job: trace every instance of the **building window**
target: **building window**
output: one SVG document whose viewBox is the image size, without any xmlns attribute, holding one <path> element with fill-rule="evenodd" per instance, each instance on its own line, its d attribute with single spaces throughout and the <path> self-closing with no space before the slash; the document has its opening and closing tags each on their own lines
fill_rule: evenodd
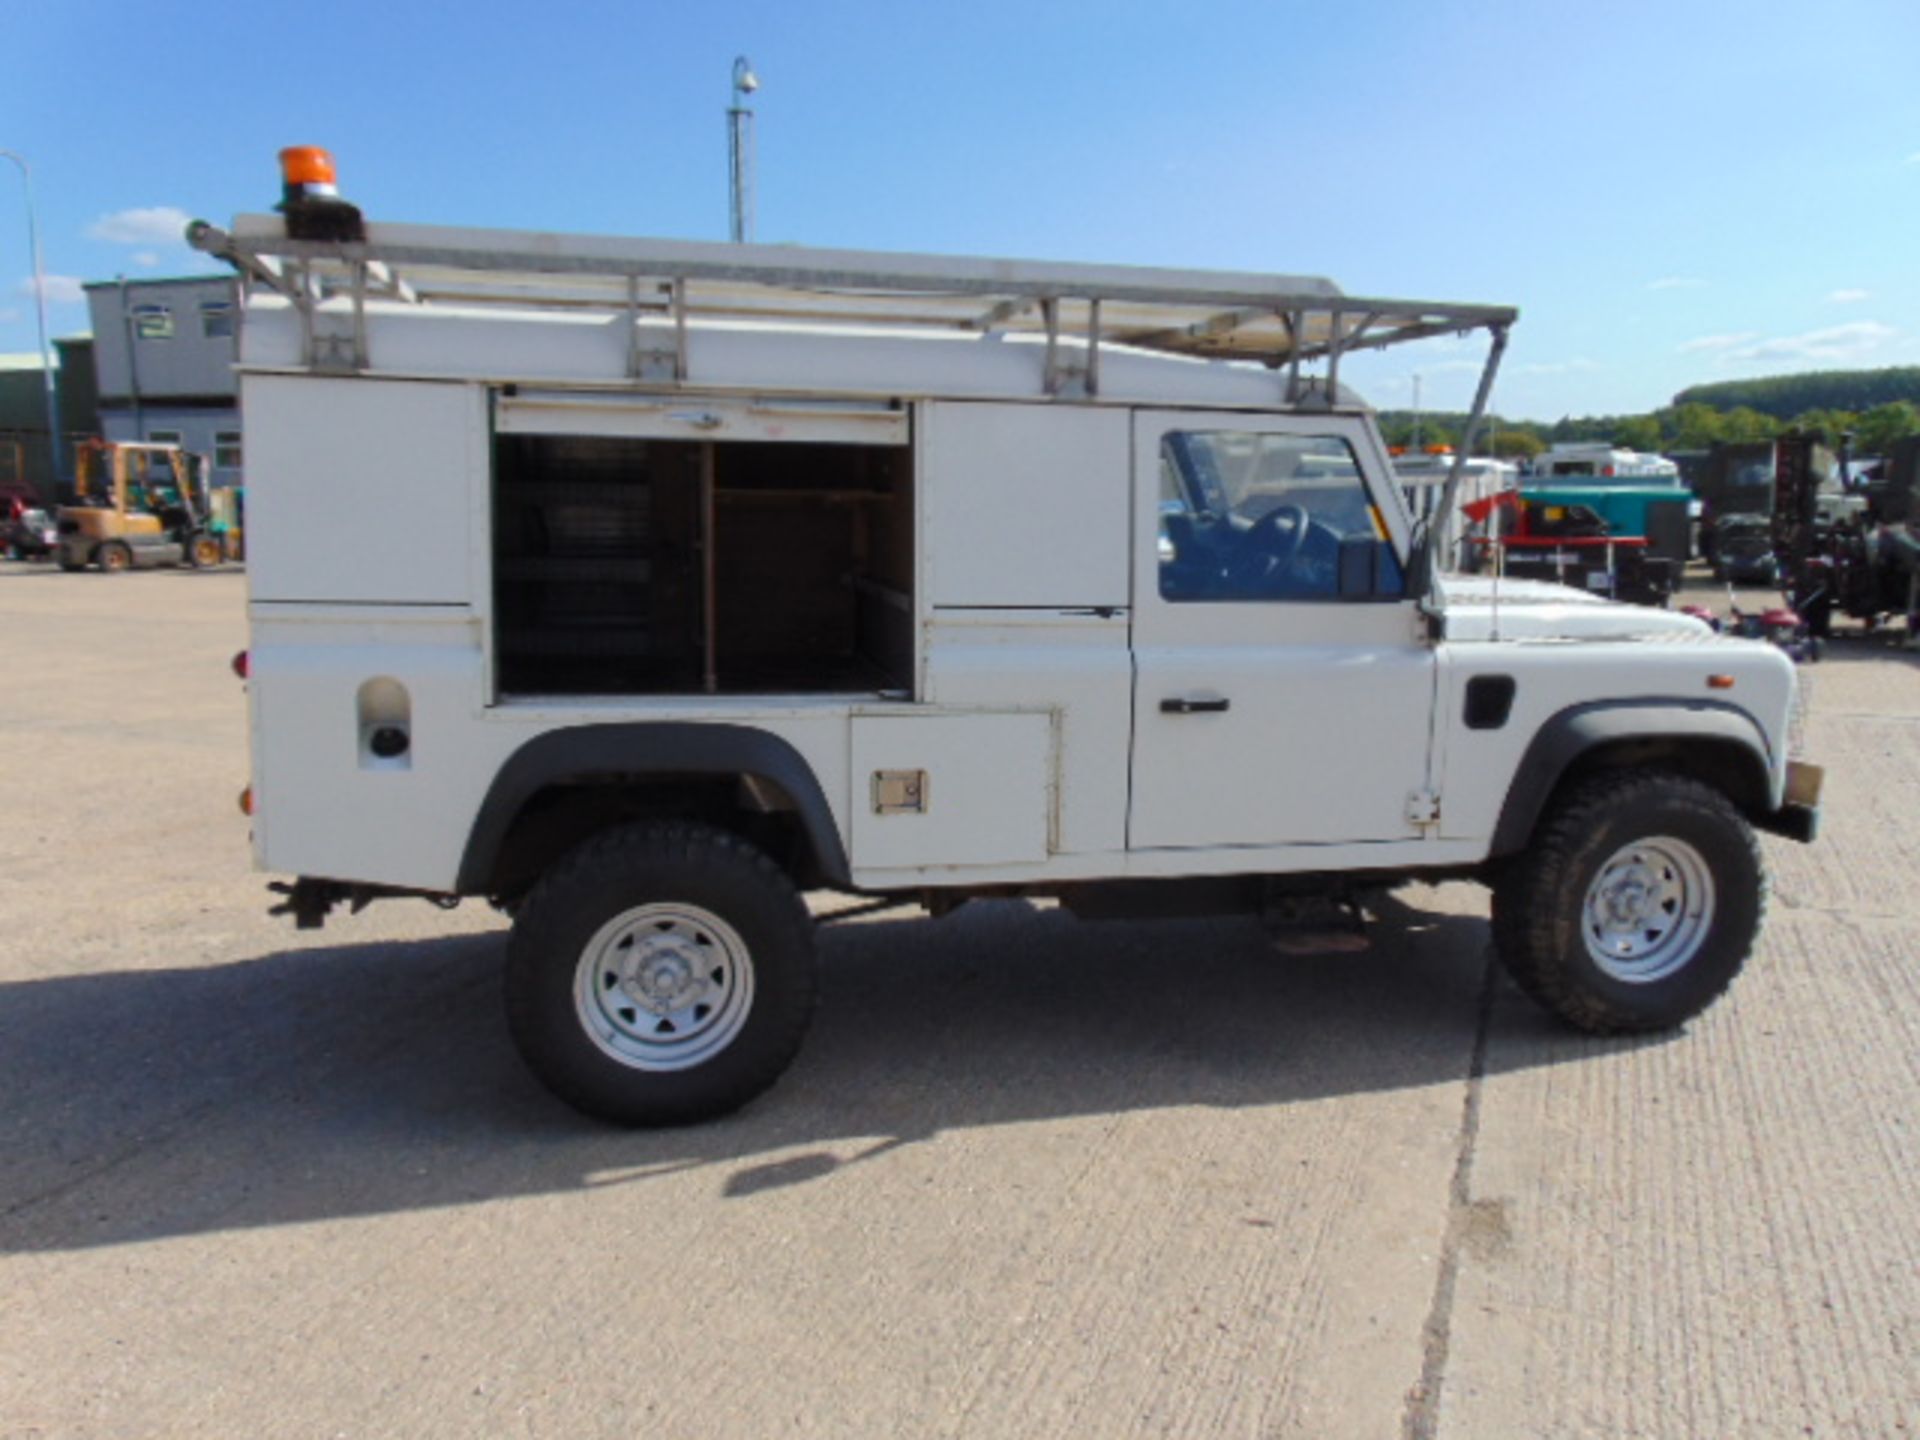
<svg viewBox="0 0 1920 1440">
<path fill-rule="evenodd" d="M 203 338 L 231 338 L 234 334 L 234 318 L 232 302 L 222 301 L 201 302 L 199 306 Z"/>
<path fill-rule="evenodd" d="M 240 431 L 215 432 L 214 466 L 220 469 L 240 469 L 242 465 L 242 436 Z"/>
<path fill-rule="evenodd" d="M 179 445 L 182 440 L 182 432 L 171 430 L 150 430 L 148 436 L 148 443 L 155 444 L 162 444 Z"/>
<path fill-rule="evenodd" d="M 171 309 L 167 306 L 155 304 L 135 305 L 132 310 L 134 331 L 137 338 L 145 340 L 166 340 L 174 337 L 174 324 Z"/>
</svg>

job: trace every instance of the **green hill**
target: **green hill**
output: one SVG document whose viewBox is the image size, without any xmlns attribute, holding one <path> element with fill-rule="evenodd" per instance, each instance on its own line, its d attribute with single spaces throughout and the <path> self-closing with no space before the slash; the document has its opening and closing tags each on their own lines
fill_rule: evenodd
<svg viewBox="0 0 1920 1440">
<path fill-rule="evenodd" d="M 1673 407 L 1697 402 L 1723 411 L 1743 407 L 1786 421 L 1813 411 L 1865 412 L 1873 407 L 1901 400 L 1920 404 L 1920 367 L 1889 367 L 1869 370 L 1815 372 L 1718 382 L 1689 387 L 1674 396 Z"/>
</svg>

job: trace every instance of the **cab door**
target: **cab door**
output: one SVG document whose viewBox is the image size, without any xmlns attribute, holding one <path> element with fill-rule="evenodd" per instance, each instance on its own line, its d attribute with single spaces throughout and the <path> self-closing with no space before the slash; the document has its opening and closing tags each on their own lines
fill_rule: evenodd
<svg viewBox="0 0 1920 1440">
<path fill-rule="evenodd" d="M 1397 841 L 1417 837 L 1416 799 L 1427 787 L 1436 662 L 1404 580 L 1408 538 L 1385 456 L 1357 416 L 1252 417 L 1212 412 L 1139 411 L 1134 416 L 1134 724 L 1129 849 L 1215 848 Z"/>
</svg>

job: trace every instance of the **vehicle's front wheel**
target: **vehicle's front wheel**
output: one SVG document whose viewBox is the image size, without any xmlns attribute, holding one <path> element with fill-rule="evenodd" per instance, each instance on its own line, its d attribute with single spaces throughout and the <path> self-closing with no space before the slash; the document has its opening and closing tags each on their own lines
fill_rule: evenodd
<svg viewBox="0 0 1920 1440">
<path fill-rule="evenodd" d="M 1493 885 L 1493 925 L 1497 954 L 1513 979 L 1531 997 L 1579 1028 L 1600 1034 L 1675 1027 L 1701 1012 L 1732 984 L 1757 940 L 1765 910 L 1766 880 L 1756 839 L 1745 818 L 1722 793 L 1693 779 L 1663 770 L 1599 775 L 1572 788 L 1543 818 L 1527 851 L 1508 862 Z"/>
<path fill-rule="evenodd" d="M 626 825 L 590 840 L 557 864 L 528 894 L 515 917 L 507 960 L 506 997 L 511 1033 L 525 1061 L 554 1093 L 588 1115 L 627 1125 L 668 1125 L 711 1118 L 736 1109 L 769 1087 L 792 1061 L 810 1019 L 815 993 L 813 923 L 789 878 L 765 854 L 725 831 L 692 823 Z"/>
</svg>

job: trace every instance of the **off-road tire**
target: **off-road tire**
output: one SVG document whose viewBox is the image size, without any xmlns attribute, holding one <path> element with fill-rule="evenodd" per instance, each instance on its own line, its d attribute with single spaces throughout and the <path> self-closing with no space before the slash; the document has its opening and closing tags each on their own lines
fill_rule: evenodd
<svg viewBox="0 0 1920 1440">
<path fill-rule="evenodd" d="M 815 985 L 814 924 L 791 880 L 768 856 L 727 831 L 693 823 L 663 822 L 624 825 L 588 840 L 554 865 L 529 892 L 515 915 L 508 950 L 505 991 L 510 1034 L 526 1063 L 556 1095 L 587 1115 L 624 1125 L 659 1126 L 696 1122 L 732 1112 L 770 1087 L 795 1056 L 812 1015 Z M 606 929 L 639 908 L 666 906 L 709 917 L 743 949 L 748 998 L 736 1032 L 715 1054 L 681 1069 L 648 1068 L 612 1054 L 588 1027 L 592 1006 L 579 987 L 600 993 L 591 977 Z"/>
<path fill-rule="evenodd" d="M 1655 770 L 1599 775 L 1576 785 L 1544 813 L 1525 851 L 1505 863 L 1493 882 L 1492 911 L 1495 952 L 1516 985 L 1538 1003 L 1584 1031 L 1599 1034 L 1673 1029 L 1701 1012 L 1728 988 L 1745 963 L 1762 928 L 1767 892 L 1765 871 L 1752 827 L 1722 792 L 1678 773 Z M 1712 878 L 1712 914 L 1697 949 L 1674 972 L 1638 982 L 1619 979 L 1595 962 L 1582 931 L 1589 888 L 1609 860 L 1637 841 L 1671 836 L 1692 848 Z"/>
</svg>

